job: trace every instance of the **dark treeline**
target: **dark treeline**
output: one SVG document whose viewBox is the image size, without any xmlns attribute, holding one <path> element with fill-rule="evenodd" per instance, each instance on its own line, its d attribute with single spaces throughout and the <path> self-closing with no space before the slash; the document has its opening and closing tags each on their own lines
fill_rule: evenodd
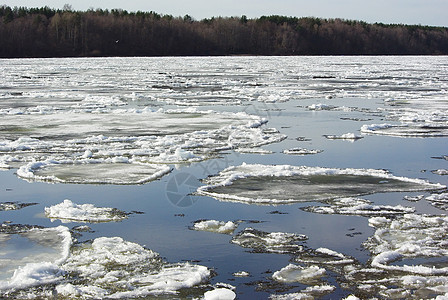
<svg viewBox="0 0 448 300">
<path fill-rule="evenodd" d="M 369 23 L 338 19 L 302 18 L 278 16 L 265 16 L 255 19 L 244 17 L 219 17 L 196 21 L 189 16 L 177 17 L 150 12 L 129 12 L 119 9 L 103 10 L 73 11 L 68 5 L 59 11 L 48 7 L 34 8 L 0 6 L 0 57 L 54 57 L 77 56 L 138 56 L 223 55 L 371 55 L 448 54 L 448 28 L 413 25 Z"/>
</svg>

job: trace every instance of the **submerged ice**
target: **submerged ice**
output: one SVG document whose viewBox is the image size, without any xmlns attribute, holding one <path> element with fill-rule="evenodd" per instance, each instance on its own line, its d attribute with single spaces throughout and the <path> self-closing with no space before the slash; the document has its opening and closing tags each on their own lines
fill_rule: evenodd
<svg viewBox="0 0 448 300">
<path fill-rule="evenodd" d="M 239 166 L 230 167 L 222 171 L 218 175 L 209 177 L 203 181 L 208 185 L 198 187 L 198 193 L 216 198 L 220 200 L 259 204 L 284 204 L 298 202 L 323 201 L 346 197 L 350 197 L 383 192 L 431 190 L 441 189 L 445 186 L 438 184 L 432 184 L 423 180 L 395 176 L 384 170 L 362 169 L 342 169 L 300 166 L 282 165 L 243 164 Z"/>
</svg>

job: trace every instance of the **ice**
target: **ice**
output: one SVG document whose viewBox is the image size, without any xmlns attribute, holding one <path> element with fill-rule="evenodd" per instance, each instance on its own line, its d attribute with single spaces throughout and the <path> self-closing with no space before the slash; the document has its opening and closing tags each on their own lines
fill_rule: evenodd
<svg viewBox="0 0 448 300">
<path fill-rule="evenodd" d="M 171 168 L 166 165 L 148 164 L 150 163 L 129 162 L 125 157 L 121 162 L 119 157 L 114 159 L 86 159 L 74 161 L 58 161 L 48 160 L 40 162 L 33 162 L 19 168 L 17 171 L 18 176 L 29 181 L 43 181 L 56 183 L 97 184 L 142 184 L 159 178 L 170 172 Z"/>
<path fill-rule="evenodd" d="M 292 233 L 275 232 L 269 233 L 254 229 L 249 227 L 238 233 L 231 241 L 233 243 L 241 246 L 245 248 L 251 248 L 255 252 L 259 252 L 278 253 L 282 254 L 289 253 L 294 253 L 303 251 L 303 246 L 297 244 L 298 241 L 303 241 L 308 238 L 304 235 Z"/>
<path fill-rule="evenodd" d="M 232 300 L 236 298 L 236 294 L 232 290 L 224 288 L 219 288 L 211 291 L 207 291 L 204 295 L 204 300 Z"/>
<path fill-rule="evenodd" d="M 272 275 L 272 278 L 278 281 L 286 283 L 297 282 L 308 284 L 317 280 L 324 276 L 326 272 L 326 270 L 317 266 L 304 267 L 292 264 L 289 265 L 276 272 Z"/>
<path fill-rule="evenodd" d="M 432 173 L 443 176 L 446 175 L 448 175 L 448 170 L 444 169 L 436 169 L 438 170 L 433 170 Z"/>
<path fill-rule="evenodd" d="M 439 194 L 432 194 L 426 198 L 432 205 L 440 209 L 444 210 L 448 210 L 448 192 L 443 192 Z"/>
<path fill-rule="evenodd" d="M 344 133 L 346 134 L 338 135 L 324 135 L 327 139 L 334 140 L 338 139 L 343 140 L 355 141 L 364 138 L 361 136 L 357 135 L 353 133 Z"/>
<path fill-rule="evenodd" d="M 406 123 L 400 124 L 388 124 L 385 123 L 381 124 L 363 125 L 361 128 L 361 132 L 365 134 L 375 134 L 396 136 L 407 137 L 443 137 L 448 136 L 448 126 L 443 124 L 437 123 L 429 123 L 407 124 Z"/>
<path fill-rule="evenodd" d="M 362 216 L 379 216 L 398 215 L 402 215 L 408 213 L 413 213 L 416 209 L 412 207 L 406 207 L 399 205 L 395 206 L 385 205 L 372 205 L 371 201 L 363 199 L 357 198 L 342 198 L 330 201 L 329 202 L 333 205 L 329 206 L 312 206 L 301 208 L 305 211 L 316 213 L 325 214 L 359 215 Z"/>
<path fill-rule="evenodd" d="M 192 229 L 200 231 L 206 231 L 219 233 L 228 234 L 232 234 L 236 229 L 238 226 L 238 224 L 234 222 L 230 221 L 224 222 L 225 221 L 209 220 L 201 220 L 194 222 Z"/>
<path fill-rule="evenodd" d="M 246 271 L 241 271 L 233 273 L 233 276 L 238 277 L 249 277 L 250 275 L 250 273 Z"/>
<path fill-rule="evenodd" d="M 65 183 L 78 183 L 141 184 L 158 178 L 171 171 L 166 164 L 197 162 L 215 156 L 217 152 L 232 149 L 257 147 L 283 140 L 287 137 L 275 130 L 267 130 L 261 126 L 268 122 L 264 118 L 247 114 L 243 112 L 234 113 L 209 111 L 202 111 L 194 109 L 173 110 L 129 109 L 109 109 L 104 112 L 96 113 L 69 111 L 58 112 L 48 115 L 27 114 L 2 118 L 2 125 L 0 145 L 0 164 L 2 168 L 18 167 L 18 175 L 24 179 Z"/>
<path fill-rule="evenodd" d="M 317 154 L 323 152 L 323 150 L 312 149 L 300 148 L 291 148 L 293 149 L 284 150 L 283 153 L 293 155 L 310 155 Z"/>
<path fill-rule="evenodd" d="M 1 267 L 0 284 L 0 295 L 7 291 L 27 288 L 44 284 L 54 283 L 62 279 L 65 274 L 60 268 L 60 265 L 67 259 L 72 243 L 71 235 L 68 228 L 61 226 L 53 228 L 37 228 L 15 227 L 18 229 L 8 231 L 7 239 L 0 254 Z M 22 246 L 26 240 L 27 247 Z M 2 225 L 7 227 L 10 225 Z"/>
<path fill-rule="evenodd" d="M 120 221 L 126 219 L 128 214 L 124 212 L 114 208 L 100 207 L 96 207 L 92 204 L 83 204 L 81 205 L 74 203 L 70 200 L 66 199 L 62 203 L 48 207 L 45 207 L 45 213 L 47 217 L 53 220 L 60 219 L 63 223 L 76 222 L 101 222 Z"/>
<path fill-rule="evenodd" d="M 435 216 L 412 214 L 406 214 L 400 218 L 392 219 L 382 217 L 370 219 L 369 225 L 376 229 L 375 233 L 364 245 L 373 253 L 372 262 L 372 266 L 385 270 L 406 272 L 415 274 L 428 275 L 448 275 L 448 267 L 443 267 L 437 268 L 436 266 L 430 267 L 422 265 L 393 265 L 390 263 L 406 258 L 429 257 L 439 257 L 448 256 L 448 252 L 447 248 L 448 244 L 444 237 L 445 233 L 448 228 L 448 218 L 444 216 Z"/>
<path fill-rule="evenodd" d="M 10 202 L 3 202 L 1 203 L 0 204 L 0 211 L 18 210 L 28 206 L 36 205 L 38 203 L 28 203 Z"/>
<path fill-rule="evenodd" d="M 0 296 L 11 295 L 17 298 L 45 298 L 52 294 L 64 297 L 123 299 L 163 295 L 175 295 L 181 289 L 193 288 L 209 279 L 210 275 L 209 269 L 203 266 L 186 263 L 169 264 L 163 261 L 157 253 L 134 243 L 126 241 L 119 237 L 100 237 L 88 242 L 72 244 L 70 233 L 66 227 L 61 227 L 46 229 L 34 229 L 21 233 L 33 237 L 42 243 L 51 243 L 62 252 L 57 255 L 53 254 L 53 260 L 47 262 L 43 257 L 44 253 L 37 257 L 33 257 L 33 261 L 42 261 L 38 262 L 28 262 L 16 269 L 10 280 L 0 280 Z M 48 234 L 53 232 L 60 234 L 50 238 Z M 29 289 L 38 285 L 41 289 Z"/>
<path fill-rule="evenodd" d="M 79 283 L 75 287 L 88 288 L 90 297 L 99 298 L 129 298 L 165 294 L 174 294 L 180 289 L 193 287 L 208 279 L 211 272 L 205 267 L 188 263 L 170 264 L 164 263 L 158 254 L 137 244 L 126 241 L 118 237 L 107 238 L 102 237 L 94 240 L 91 244 L 87 243 L 74 247 L 71 255 L 63 266 L 66 272 L 80 278 Z"/>
<path fill-rule="evenodd" d="M 314 286 L 310 286 L 303 290 L 297 293 L 291 293 L 280 295 L 272 295 L 268 298 L 274 300 L 301 300 L 301 299 L 305 300 L 314 299 L 317 297 L 322 297 L 332 292 L 336 289 L 334 286 L 328 285 L 316 285 Z"/>
<path fill-rule="evenodd" d="M 445 188 L 440 184 L 432 184 L 423 180 L 395 176 L 384 170 L 368 169 L 342 169 L 284 165 L 241 164 L 243 165 L 230 167 L 222 171 L 218 175 L 212 176 L 204 180 L 207 185 L 202 186 L 197 189 L 198 194 L 210 196 L 220 200 L 259 204 L 284 204 L 297 202 L 320 201 L 357 196 L 381 192 L 435 190 Z"/>
</svg>

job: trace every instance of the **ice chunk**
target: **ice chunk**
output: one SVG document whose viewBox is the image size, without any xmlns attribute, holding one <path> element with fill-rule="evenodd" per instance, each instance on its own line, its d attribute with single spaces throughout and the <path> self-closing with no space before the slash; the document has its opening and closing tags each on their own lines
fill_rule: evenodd
<svg viewBox="0 0 448 300">
<path fill-rule="evenodd" d="M 357 135 L 353 133 L 344 133 L 346 134 L 338 135 L 324 135 L 325 138 L 333 140 L 337 139 L 346 140 L 354 141 L 364 138 L 361 136 Z"/>
<path fill-rule="evenodd" d="M 381 124 L 363 125 L 361 128 L 361 132 L 365 134 L 373 134 L 386 135 L 406 137 L 441 137 L 448 136 L 448 127 L 443 124 L 398 124 L 385 124 Z"/>
<path fill-rule="evenodd" d="M 227 234 L 232 234 L 234 231 L 238 226 L 238 224 L 234 222 L 230 221 L 227 222 L 214 220 L 200 220 L 195 222 L 192 228 L 192 229 L 200 231 L 207 231 L 220 233 Z"/>
<path fill-rule="evenodd" d="M 291 148 L 293 149 L 284 150 L 283 153 L 293 155 L 308 155 L 317 154 L 323 152 L 323 150 L 312 149 L 300 148 Z"/>
<path fill-rule="evenodd" d="M 158 254 L 137 244 L 125 241 L 118 237 L 109 238 L 104 237 L 95 239 L 91 244 L 82 244 L 73 248 L 72 253 L 63 266 L 64 270 L 79 277 L 79 284 L 75 285 L 75 289 L 67 289 L 76 292 L 78 288 L 89 289 L 88 296 L 96 298 L 129 298 L 163 294 L 172 294 L 181 289 L 194 287 L 210 277 L 210 271 L 205 267 L 188 263 L 176 264 L 170 264 L 164 263 Z"/>
<path fill-rule="evenodd" d="M 366 169 L 344 169 L 298 166 L 280 165 L 242 164 L 242 165 L 228 168 L 222 171 L 218 175 L 209 177 L 203 181 L 208 184 L 197 189 L 198 194 L 210 196 L 221 200 L 260 204 L 281 204 L 310 201 L 320 201 L 382 192 L 403 191 L 413 191 L 443 189 L 443 184 L 432 184 L 420 179 L 414 179 L 395 176 L 384 170 Z"/>
<path fill-rule="evenodd" d="M 376 216 L 401 215 L 414 212 L 416 208 L 410 207 L 405 207 L 400 205 L 396 206 L 382 205 L 372 205 L 371 201 L 363 199 L 357 198 L 342 198 L 330 201 L 329 202 L 334 205 L 328 206 L 313 206 L 305 207 L 301 208 L 302 210 L 315 213 L 326 214 L 360 215 L 363 216 Z"/>
<path fill-rule="evenodd" d="M 444 210 L 448 210 L 448 192 L 444 192 L 442 193 L 436 194 L 432 194 L 426 198 L 432 205 L 440 209 Z"/>
<path fill-rule="evenodd" d="M 238 277 L 249 277 L 250 275 L 250 273 L 245 271 L 241 271 L 233 273 L 233 276 Z"/>
<path fill-rule="evenodd" d="M 399 271 L 417 274 L 428 275 L 444 275 L 448 274 L 448 267 L 430 267 L 422 265 L 415 265 L 411 266 L 405 265 L 391 265 L 392 262 L 406 258 L 448 256 L 447 243 L 444 234 L 448 228 L 448 217 L 442 216 L 433 216 L 413 214 L 405 214 L 404 216 L 394 219 L 383 218 L 385 217 L 371 219 L 369 225 L 376 228 L 375 234 L 365 242 L 365 246 L 373 253 L 372 266 L 383 269 L 393 271 Z"/>
<path fill-rule="evenodd" d="M 74 222 L 101 222 L 120 221 L 127 218 L 128 214 L 124 212 L 114 208 L 100 207 L 96 207 L 92 204 L 85 204 L 79 205 L 74 203 L 70 200 L 66 199 L 62 203 L 49 207 L 45 207 L 45 213 L 47 217 L 53 219 L 60 219 L 63 223 Z"/>
<path fill-rule="evenodd" d="M 236 294 L 232 290 L 224 288 L 219 288 L 214 290 L 205 292 L 204 296 L 204 300 L 232 300 L 236 298 Z"/>
<path fill-rule="evenodd" d="M 296 242 L 306 240 L 308 236 L 297 234 L 292 233 L 274 232 L 270 233 L 261 231 L 251 228 L 246 228 L 235 236 L 231 241 L 233 243 L 241 246 L 245 248 L 252 248 L 254 252 L 288 253 L 295 253 L 303 251 L 303 246 L 296 244 Z"/>
<path fill-rule="evenodd" d="M 299 300 L 304 299 L 302 300 L 314 299 L 317 297 L 322 297 L 332 292 L 336 289 L 334 286 L 328 285 L 316 285 L 314 286 L 310 286 L 303 290 L 297 293 L 291 293 L 280 295 L 272 295 L 268 298 L 274 300 Z"/>
<path fill-rule="evenodd" d="M 292 264 L 289 265 L 276 272 L 272 276 L 272 278 L 278 281 L 288 283 L 294 282 L 307 283 L 314 282 L 324 276 L 326 272 L 324 268 L 320 268 L 317 266 L 304 267 Z"/>
<path fill-rule="evenodd" d="M 35 205 L 38 203 L 28 203 L 10 202 L 3 202 L 1 203 L 0 204 L 0 211 L 17 210 L 29 206 Z"/>
<path fill-rule="evenodd" d="M 448 175 L 448 170 L 444 169 L 439 169 L 431 171 L 433 173 L 439 175 Z"/>
<path fill-rule="evenodd" d="M 60 268 L 68 257 L 72 241 L 71 235 L 67 227 L 61 226 L 54 228 L 34 228 L 28 229 L 24 227 L 17 230 L 8 230 L 8 240 L 7 240 L 0 255 L 1 266 L 0 285 L 0 295 L 8 291 L 27 288 L 44 284 L 48 284 L 57 282 L 62 279 L 65 272 Z"/>
</svg>

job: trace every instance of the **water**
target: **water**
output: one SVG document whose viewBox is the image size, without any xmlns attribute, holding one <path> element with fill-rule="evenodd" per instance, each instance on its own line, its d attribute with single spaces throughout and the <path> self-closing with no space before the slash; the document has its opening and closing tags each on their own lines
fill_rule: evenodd
<svg viewBox="0 0 448 300">
<path fill-rule="evenodd" d="M 426 181 L 440 185 L 429 187 L 420 185 L 404 188 L 392 180 L 386 189 L 372 189 L 355 194 L 374 207 L 405 206 L 410 217 L 427 214 L 441 217 L 436 225 L 427 220 L 414 225 L 415 231 L 403 231 L 407 252 L 392 242 L 383 245 L 401 259 L 392 265 L 408 264 L 408 260 L 421 266 L 434 260 L 416 240 L 429 228 L 446 228 L 446 211 L 424 199 L 447 183 L 446 176 L 434 174 L 433 170 L 446 169 L 448 112 L 448 58 L 444 57 L 195 57 L 189 58 L 106 58 L 1 60 L 0 81 L 0 202 L 37 203 L 17 210 L 0 211 L 2 222 L 51 228 L 61 225 L 71 228 L 88 224 L 88 231 L 71 231 L 76 241 L 65 261 L 60 262 L 60 254 L 53 254 L 52 277 L 19 287 L 1 277 L 0 290 L 4 297 L 44 296 L 52 292 L 102 296 L 131 291 L 117 290 L 94 294 L 94 289 L 82 290 L 81 286 L 96 280 L 87 273 L 85 281 L 77 282 L 69 273 L 78 268 L 77 245 L 91 247 L 89 241 L 106 237 L 122 237 L 116 243 L 139 253 L 140 245 L 159 253 L 164 265 L 188 262 L 213 269 L 213 274 L 192 289 L 179 289 L 180 297 L 199 297 L 223 283 L 234 286 L 239 299 L 266 299 L 273 295 L 300 292 L 320 298 L 343 298 L 352 293 L 360 297 L 379 297 L 424 298 L 441 294 L 448 285 L 447 271 L 441 267 L 438 272 L 423 274 L 415 269 L 397 272 L 381 271 L 388 266 L 370 264 L 387 250 L 368 241 L 382 225 L 369 226 L 369 217 L 356 211 L 351 215 L 334 213 L 323 214 L 306 211 L 306 207 L 341 206 L 334 196 L 317 203 L 318 198 L 304 199 L 314 184 L 295 185 L 310 178 L 280 176 L 277 183 L 256 173 L 270 171 L 262 165 L 321 167 L 342 170 L 386 170 L 395 176 Z M 45 208 L 61 203 L 66 198 L 75 203 L 114 208 L 130 214 L 120 222 L 64 222 L 45 216 Z M 278 232 L 306 235 L 308 239 L 295 241 L 303 251 L 282 254 L 245 248 L 230 241 L 248 227 L 267 233 Z M 201 195 L 196 190 L 231 166 L 245 164 L 259 166 L 244 179 L 219 188 L 221 193 L 231 193 L 235 186 L 247 195 L 255 194 L 268 200 L 259 205 Z M 11 248 L 20 247 L 29 258 L 46 246 L 24 236 L 25 229 L 6 232 L 0 242 L 0 259 L 11 259 Z M 325 275 L 308 281 L 280 282 L 271 277 L 291 263 L 305 267 L 317 266 L 326 270 Z M 238 226 L 232 235 L 190 229 L 194 222 L 203 219 L 235 222 Z M 152 266 L 121 278 L 121 282 L 140 282 L 138 291 L 147 296 L 165 296 L 178 288 L 171 286 L 162 294 L 146 287 Z M 437 237 L 432 237 L 432 252 L 443 261 L 446 247 Z M 365 180 L 352 172 L 347 178 L 341 178 L 336 190 L 350 189 L 351 180 Z M 288 189 L 289 204 L 275 204 L 275 190 Z M 284 154 L 285 150 L 296 148 L 315 149 L 323 152 L 307 155 Z M 387 131 L 362 131 L 363 125 L 389 124 Z M 17 255 L 16 263 L 8 263 L 8 275 L 27 264 Z M 347 132 L 363 138 L 355 140 L 327 139 L 324 135 L 342 136 Z M 185 278 L 204 272 L 182 265 Z M 385 213 L 372 214 L 391 221 L 403 218 Z M 410 283 L 407 275 L 420 275 L 425 283 Z M 419 202 L 405 201 L 404 196 L 424 195 Z M 332 287 L 325 292 L 309 289 L 315 285 Z M 330 249 L 340 256 L 321 254 L 320 248 Z M 128 270 L 134 261 L 113 268 Z M 233 276 L 238 271 L 248 271 L 249 277 Z M 65 277 L 53 270 L 65 271 Z"/>
</svg>

